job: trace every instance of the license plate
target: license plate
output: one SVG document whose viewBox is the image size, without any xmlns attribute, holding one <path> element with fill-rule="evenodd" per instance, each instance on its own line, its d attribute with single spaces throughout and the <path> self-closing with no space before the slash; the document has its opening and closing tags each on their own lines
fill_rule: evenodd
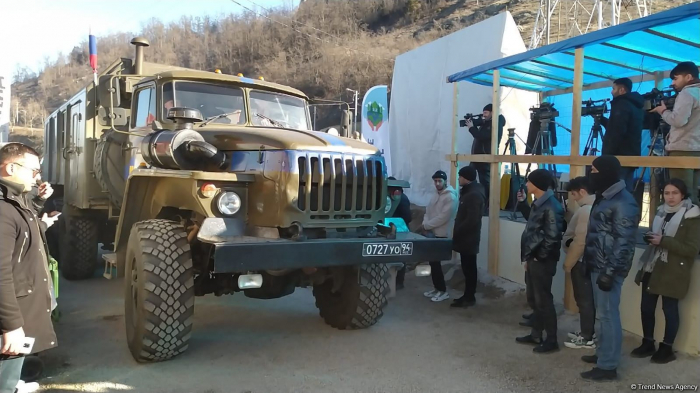
<svg viewBox="0 0 700 393">
<path fill-rule="evenodd" d="M 362 253 L 363 257 L 386 256 L 410 256 L 413 252 L 413 242 L 395 242 L 393 243 L 367 243 L 363 244 L 363 249 Z"/>
</svg>

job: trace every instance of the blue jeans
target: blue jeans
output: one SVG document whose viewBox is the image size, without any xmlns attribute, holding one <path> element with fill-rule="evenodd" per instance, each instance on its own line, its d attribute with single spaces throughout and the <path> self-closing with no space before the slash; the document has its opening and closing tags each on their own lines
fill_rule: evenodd
<svg viewBox="0 0 700 393">
<path fill-rule="evenodd" d="M 622 336 L 622 330 L 620 312 L 619 308 L 621 295 L 621 289 L 625 278 L 615 275 L 611 291 L 607 292 L 600 290 L 596 283 L 599 275 L 597 272 L 592 272 L 591 277 L 596 313 L 600 321 L 600 330 L 598 336 L 599 341 L 597 346 L 596 353 L 598 358 L 597 367 L 604 370 L 613 370 L 617 369 L 621 358 Z"/>
<path fill-rule="evenodd" d="M 22 367 L 25 357 L 20 357 L 8 360 L 0 360 L 0 393 L 14 393 L 17 385 L 20 379 Z"/>
</svg>

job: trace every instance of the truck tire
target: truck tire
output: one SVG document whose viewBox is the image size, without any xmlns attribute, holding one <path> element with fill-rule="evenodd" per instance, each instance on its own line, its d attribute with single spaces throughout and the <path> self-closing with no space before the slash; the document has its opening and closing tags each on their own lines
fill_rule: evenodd
<svg viewBox="0 0 700 393">
<path fill-rule="evenodd" d="M 93 277 L 96 267 L 98 248 L 98 226 L 96 221 L 81 217 L 66 217 L 62 224 L 62 232 L 59 236 L 63 237 L 59 249 L 61 265 L 60 269 L 64 278 L 68 280 L 83 280 Z"/>
<path fill-rule="evenodd" d="M 383 310 L 387 303 L 387 295 L 389 291 L 389 281 L 390 276 L 388 266 L 383 264 L 374 264 L 357 267 L 350 267 L 344 268 L 342 285 L 337 292 L 333 292 L 334 280 L 327 280 L 322 284 L 314 287 L 313 292 L 320 315 L 328 325 L 341 330 L 350 329 L 362 329 L 374 325 L 383 315 Z"/>
<path fill-rule="evenodd" d="M 125 282 L 125 315 L 127 342 L 131 353 L 135 360 L 142 363 L 168 360 L 182 353 L 187 349 L 193 323 L 194 309 L 194 284 L 192 258 L 186 232 L 180 224 L 169 220 L 153 219 L 137 223 L 131 230 L 126 253 Z"/>
</svg>

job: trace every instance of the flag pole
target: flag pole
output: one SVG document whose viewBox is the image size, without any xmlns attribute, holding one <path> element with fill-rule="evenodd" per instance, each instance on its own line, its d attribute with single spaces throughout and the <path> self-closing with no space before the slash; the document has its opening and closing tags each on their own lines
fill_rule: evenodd
<svg viewBox="0 0 700 393">
<path fill-rule="evenodd" d="M 93 71 L 93 76 L 94 84 L 96 85 L 98 84 L 97 67 L 97 58 L 96 39 L 94 35 L 92 35 L 91 26 L 89 28 L 89 59 L 90 65 Z"/>
</svg>

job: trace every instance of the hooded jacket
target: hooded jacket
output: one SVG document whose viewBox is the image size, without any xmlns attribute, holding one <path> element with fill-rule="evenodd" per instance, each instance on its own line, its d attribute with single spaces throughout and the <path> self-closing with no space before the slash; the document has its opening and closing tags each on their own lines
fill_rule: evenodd
<svg viewBox="0 0 700 393">
<path fill-rule="evenodd" d="M 579 207 L 574 214 L 569 224 L 563 237 L 565 247 L 566 257 L 564 263 L 564 268 L 568 273 L 582 258 L 584 253 L 587 230 L 592 205 L 595 200 L 595 195 L 588 195 L 579 202 Z"/>
<path fill-rule="evenodd" d="M 0 246 L 0 299 L 0 331 L 7 332 L 22 328 L 26 336 L 35 338 L 33 354 L 56 346 L 56 338 L 51 319 L 51 312 L 54 306 L 52 296 L 51 280 L 48 269 L 46 242 L 33 207 L 28 207 L 26 196 L 19 185 L 0 179 Z"/>
<path fill-rule="evenodd" d="M 450 237 L 454 223 L 455 216 L 457 208 L 457 200 L 456 191 L 448 184 L 443 190 L 438 192 L 434 195 L 426 209 L 422 225 L 427 231 L 432 231 L 435 236 L 445 238 Z"/>
<path fill-rule="evenodd" d="M 671 126 L 666 147 L 666 151 L 700 151 L 700 83 L 694 83 L 683 88 L 676 98 L 673 110 L 667 110 L 662 115 L 663 120 Z"/>
<path fill-rule="evenodd" d="M 631 267 L 635 251 L 637 231 L 640 219 L 638 205 L 632 194 L 628 192 L 624 181 L 619 181 L 601 193 L 596 195 L 596 199 L 592 206 L 587 230 L 584 257 L 584 261 L 591 271 L 601 273 L 609 273 L 623 277 L 627 276 Z"/>
<path fill-rule="evenodd" d="M 610 115 L 609 119 L 602 117 L 601 123 L 606 129 L 605 135 L 603 136 L 602 155 L 633 156 L 641 156 L 641 142 L 642 132 L 645 114 L 644 107 L 645 100 L 638 92 L 631 92 L 613 98 L 611 105 Z"/>
</svg>

